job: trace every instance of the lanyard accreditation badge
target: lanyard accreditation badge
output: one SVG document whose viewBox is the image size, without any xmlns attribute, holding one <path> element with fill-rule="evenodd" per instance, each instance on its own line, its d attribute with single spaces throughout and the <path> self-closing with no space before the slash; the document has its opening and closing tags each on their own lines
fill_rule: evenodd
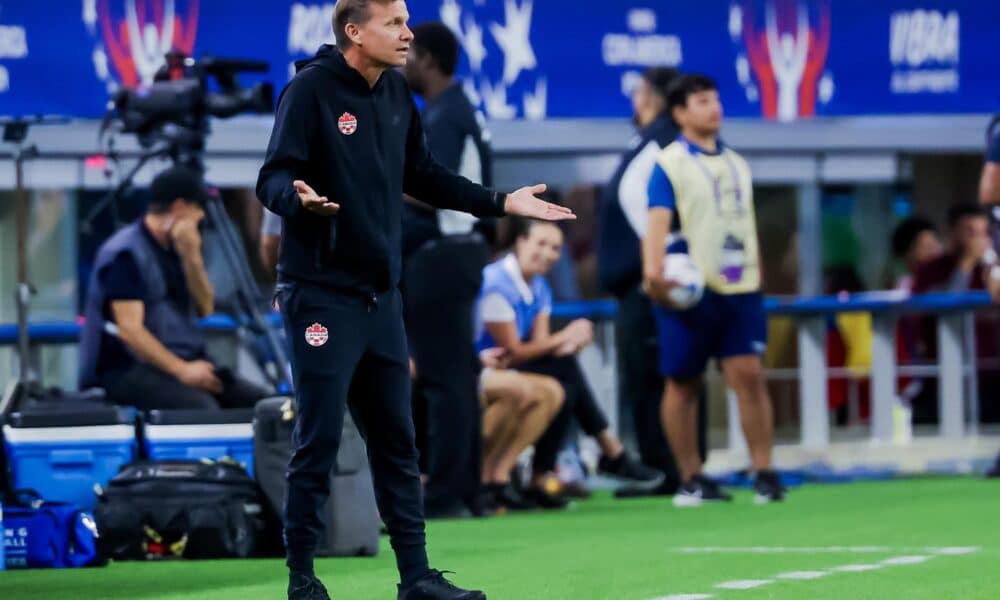
<svg viewBox="0 0 1000 600">
<path fill-rule="evenodd" d="M 746 262 L 746 249 L 745 236 L 737 233 L 734 229 L 743 229 L 745 224 L 744 219 L 746 208 L 739 173 L 729 153 L 723 150 L 719 153 L 727 165 L 734 186 L 735 206 L 738 218 L 731 223 L 727 223 L 729 230 L 724 238 L 720 254 L 720 275 L 730 284 L 741 282 Z M 707 179 L 713 192 L 717 215 L 725 222 L 730 220 L 724 218 L 723 205 L 723 195 L 721 178 L 714 176 L 698 151 L 693 148 L 689 142 L 683 140 L 693 160 L 701 172 Z"/>
</svg>

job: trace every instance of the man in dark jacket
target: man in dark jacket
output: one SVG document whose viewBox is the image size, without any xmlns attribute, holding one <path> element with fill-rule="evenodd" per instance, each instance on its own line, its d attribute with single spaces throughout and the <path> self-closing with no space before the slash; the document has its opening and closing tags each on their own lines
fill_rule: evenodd
<svg viewBox="0 0 1000 600">
<path fill-rule="evenodd" d="M 489 259 L 489 248 L 483 236 L 477 231 L 478 219 L 468 213 L 436 209 L 410 200 L 403 205 L 403 292 L 408 340 L 416 368 L 414 408 L 426 481 L 424 504 L 426 518 L 456 518 L 483 511 L 478 500 L 481 464 L 481 427 L 477 386 L 479 365 L 474 346 L 474 308 L 482 282 L 482 271 Z M 441 22 L 430 22 L 413 27 L 414 36 L 404 73 L 412 90 L 426 101 L 421 117 L 431 153 L 444 167 L 482 185 L 491 185 L 491 153 L 475 110 L 454 76 L 460 53 L 457 37 Z"/>
<path fill-rule="evenodd" d="M 212 313 L 216 294 L 205 268 L 199 227 L 209 195 L 198 170 L 179 164 L 156 175 L 150 187 L 151 203 L 142 218 L 118 231 L 100 246 L 88 288 L 81 344 L 80 388 L 102 387 L 112 403 L 133 406 L 141 410 L 242 408 L 251 407 L 269 392 L 210 362 L 198 319 Z"/>
<path fill-rule="evenodd" d="M 401 267 L 401 210 L 403 193 L 435 206 L 486 216 L 521 214 L 556 220 L 573 217 L 570 211 L 535 198 L 545 186 L 527 187 L 505 196 L 452 173 L 434 161 L 427 148 L 420 118 L 403 76 L 394 69 L 404 65 L 413 36 L 407 25 L 409 14 L 402 0 L 339 0 L 333 15 L 337 47 L 324 45 L 313 59 L 304 63 L 280 99 L 275 123 L 256 189 L 261 202 L 284 219 L 278 271 L 283 319 L 290 344 L 297 408 L 285 511 L 285 541 L 290 574 L 289 599 L 326 599 L 328 594 L 313 573 L 313 555 L 321 528 L 320 509 L 329 496 L 329 473 L 336 456 L 348 396 L 367 441 L 379 507 L 389 532 L 401 578 L 398 595 L 402 599 L 480 599 L 486 595 L 453 587 L 439 571 L 429 569 L 426 555 L 420 481 L 410 400 L 408 357 L 398 286 Z"/>
<path fill-rule="evenodd" d="M 668 68 L 651 68 L 644 73 L 632 96 L 635 122 L 640 131 L 604 191 L 598 257 L 598 270 L 602 286 L 619 300 L 619 321 L 617 330 L 619 397 L 631 406 L 641 457 L 644 463 L 664 472 L 666 478 L 660 488 L 650 491 L 621 490 L 627 495 L 673 494 L 680 485 L 680 477 L 661 426 L 660 407 L 664 383 L 659 371 L 656 325 L 649 299 L 641 289 L 642 271 L 640 241 L 645 232 L 648 206 L 647 187 L 658 153 L 676 138 L 680 132 L 667 111 L 667 96 L 669 85 L 678 75 L 676 70 Z M 703 417 L 698 429 L 705 426 Z"/>
</svg>

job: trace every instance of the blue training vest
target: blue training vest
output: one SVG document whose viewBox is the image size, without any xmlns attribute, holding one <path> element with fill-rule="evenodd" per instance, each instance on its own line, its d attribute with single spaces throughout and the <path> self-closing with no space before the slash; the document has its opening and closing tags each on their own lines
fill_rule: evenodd
<svg viewBox="0 0 1000 600">
<path fill-rule="evenodd" d="M 544 310 L 552 308 L 552 293 L 548 283 L 541 275 L 537 275 L 527 284 L 532 296 L 530 303 L 525 297 L 506 263 L 512 259 L 509 255 L 486 266 L 483 271 L 483 284 L 479 298 L 480 302 L 489 295 L 500 293 L 514 309 L 516 325 L 520 341 L 527 341 L 530 337 L 536 317 Z M 488 348 L 495 347 L 496 343 L 485 327 L 479 310 L 477 308 L 477 339 L 476 346 L 477 352 Z"/>
<path fill-rule="evenodd" d="M 168 300 L 166 283 L 149 238 L 143 233 L 141 220 L 121 229 L 105 242 L 98 251 L 90 281 L 84 314 L 86 320 L 81 337 L 79 382 L 80 390 L 101 385 L 100 374 L 108 370 L 109 365 L 99 365 L 103 337 L 111 334 L 105 331 L 104 309 L 106 302 L 106 292 L 103 287 L 102 278 L 103 271 L 123 252 L 128 252 L 134 260 L 142 276 L 147 295 L 144 304 L 144 325 L 166 348 L 186 361 L 204 355 L 205 342 L 198 325 L 198 317 L 192 301 L 186 311 L 182 311 Z"/>
</svg>

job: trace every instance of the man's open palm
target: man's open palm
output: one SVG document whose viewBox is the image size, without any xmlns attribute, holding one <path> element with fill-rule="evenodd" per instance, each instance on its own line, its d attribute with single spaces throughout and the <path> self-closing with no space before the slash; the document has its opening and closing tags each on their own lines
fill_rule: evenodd
<svg viewBox="0 0 1000 600">
<path fill-rule="evenodd" d="M 505 202 L 505 212 L 509 215 L 551 221 L 571 220 L 577 218 L 569 208 L 546 202 L 535 195 L 543 193 L 547 190 L 545 183 L 521 188 L 508 195 Z"/>
<path fill-rule="evenodd" d="M 331 216 L 336 215 L 340 208 L 338 204 L 331 202 L 327 197 L 318 195 L 311 187 L 301 180 L 295 180 L 293 184 L 299 196 L 303 208 L 310 211 L 323 216 Z"/>
</svg>

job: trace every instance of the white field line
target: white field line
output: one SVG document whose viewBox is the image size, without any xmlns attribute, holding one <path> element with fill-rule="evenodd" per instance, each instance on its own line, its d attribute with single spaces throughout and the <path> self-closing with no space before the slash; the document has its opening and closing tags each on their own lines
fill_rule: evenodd
<svg viewBox="0 0 1000 600">
<path fill-rule="evenodd" d="M 834 567 L 829 570 L 836 572 L 846 572 L 850 573 L 871 571 L 880 569 L 884 566 L 880 564 L 850 564 Z"/>
<path fill-rule="evenodd" d="M 796 571 L 794 572 L 783 573 L 776 576 L 778 579 L 787 580 L 811 580 L 820 578 L 830 574 L 828 571 Z"/>
<path fill-rule="evenodd" d="M 807 547 L 761 546 L 727 547 L 710 547 L 682 547 L 668 549 L 672 552 L 688 554 L 834 554 L 870 554 L 904 552 L 927 553 L 943 555 L 957 555 L 973 553 L 978 551 L 980 547 L 899 547 L 877 546 L 823 546 Z"/>
<path fill-rule="evenodd" d="M 863 563 L 840 565 L 823 570 L 809 571 L 798 571 L 776 574 L 773 579 L 747 580 L 737 580 L 719 583 L 714 586 L 719 589 L 732 590 L 742 590 L 758 588 L 776 582 L 777 580 L 796 581 L 812 580 L 836 573 L 849 573 L 868 572 L 886 567 L 921 564 L 937 556 L 956 556 L 970 554 L 979 551 L 980 547 L 964 546 L 954 547 L 929 547 L 908 549 L 912 551 L 921 551 L 929 553 L 894 556 L 873 564 Z M 860 554 L 893 552 L 907 549 L 872 546 L 785 547 L 773 547 L 756 546 L 752 547 L 691 547 L 672 549 L 676 552 L 689 553 L 722 554 L 748 553 L 755 554 L 780 553 L 856 553 Z M 710 594 L 678 594 L 658 597 L 652 600 L 705 600 L 715 597 Z"/>
<path fill-rule="evenodd" d="M 720 589 L 737 590 L 743 590 L 756 588 L 775 582 L 771 579 L 765 579 L 763 580 L 737 580 L 725 582 L 716 585 L 715 587 Z"/>
<path fill-rule="evenodd" d="M 944 547 L 942 548 L 926 548 L 926 551 L 942 555 L 960 555 L 969 554 L 977 552 L 982 548 L 978 547 Z"/>
<path fill-rule="evenodd" d="M 909 556 L 900 556 L 887 559 L 882 561 L 882 564 L 890 566 L 901 565 L 909 565 L 922 563 L 932 558 L 932 556 L 926 555 L 913 555 Z"/>
</svg>

